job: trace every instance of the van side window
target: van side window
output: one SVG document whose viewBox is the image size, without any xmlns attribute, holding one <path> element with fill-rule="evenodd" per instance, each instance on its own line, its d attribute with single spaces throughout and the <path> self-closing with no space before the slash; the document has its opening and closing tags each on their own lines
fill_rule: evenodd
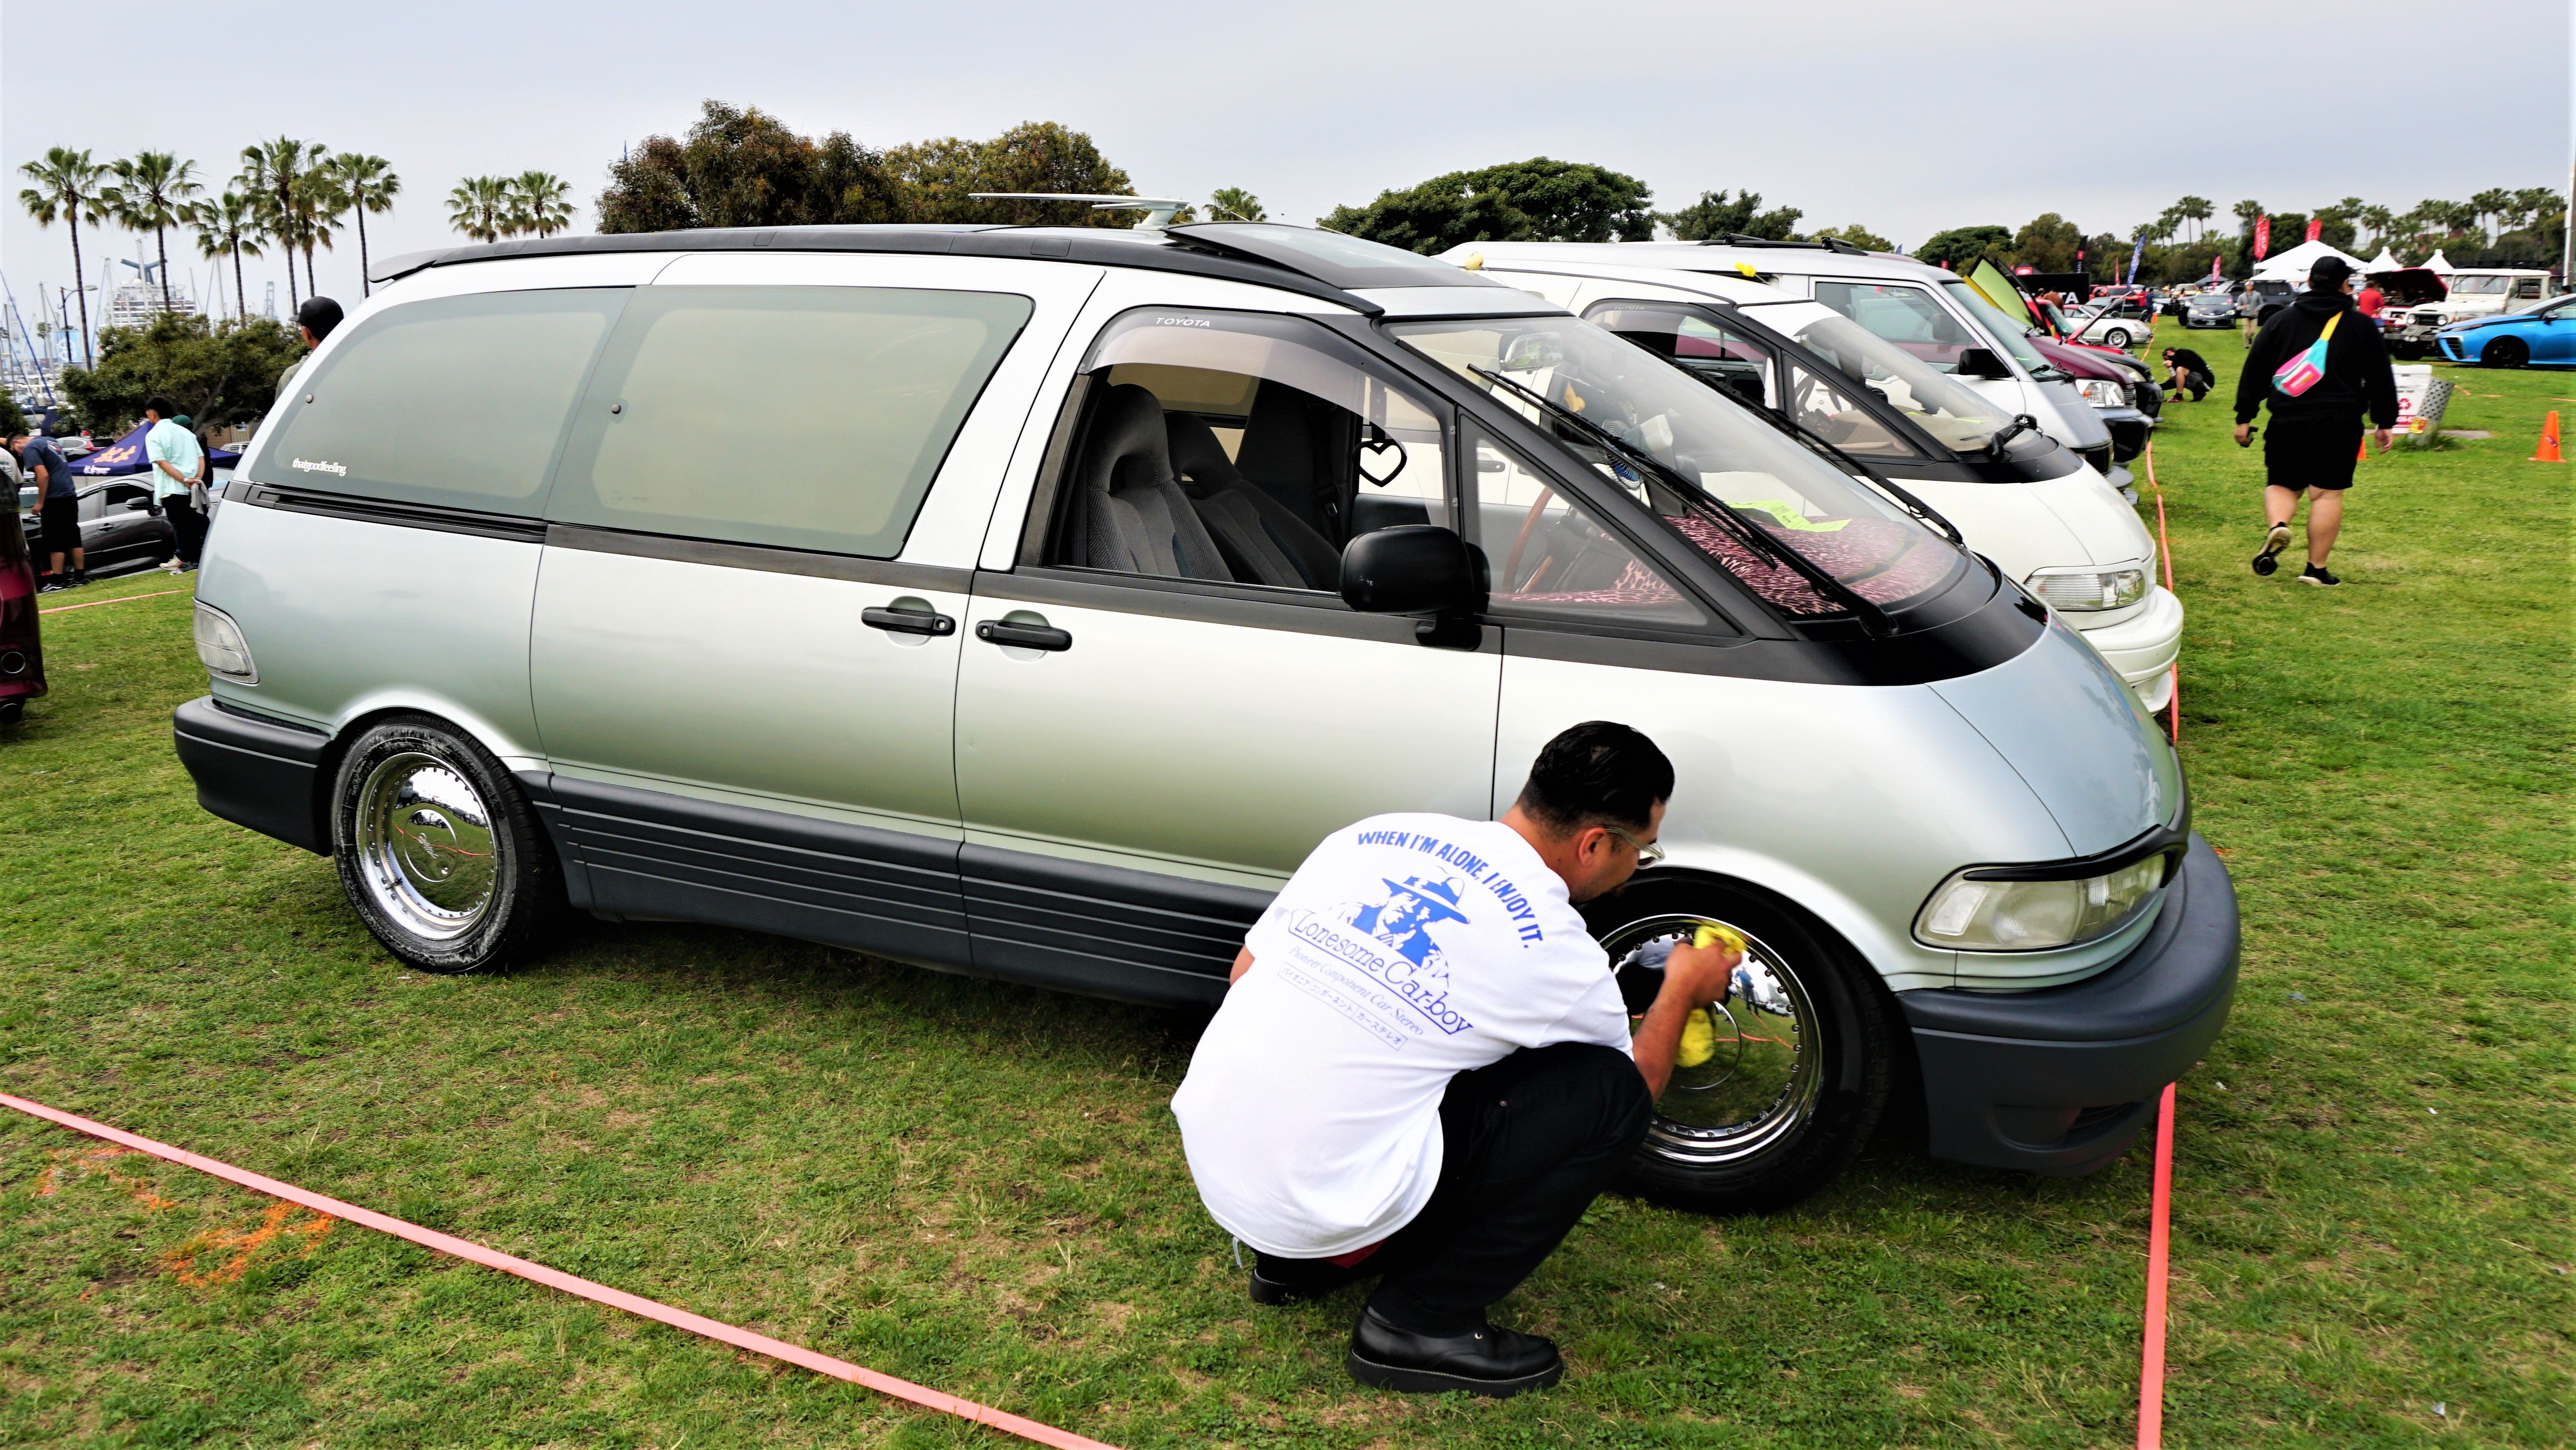
<svg viewBox="0 0 2576 1450">
<path fill-rule="evenodd" d="M 1984 347 L 1988 344 L 1970 336 L 1963 325 L 1920 288 L 1897 284 L 1877 284 L 1818 280 L 1814 285 L 1814 299 L 1944 372 L 1955 372 L 1960 352 L 1970 347 Z"/>
<path fill-rule="evenodd" d="M 609 341 L 572 431 L 548 517 L 607 528 L 880 558 L 896 556 L 965 417 L 1033 311 L 1029 298 L 1008 294 L 849 287 L 677 287 L 640 289 Z M 753 429 L 773 442 L 750 449 L 741 440 Z"/>
<path fill-rule="evenodd" d="M 361 321 L 320 364 L 299 372 L 277 435 L 261 454 L 260 480 L 271 485 L 531 517 L 584 379 L 629 288 L 510 291 L 423 300 L 389 308 Z"/>
<path fill-rule="evenodd" d="M 1554 487 L 1546 475 L 1472 426 L 1465 430 L 1472 456 L 1475 529 L 1470 537 L 1485 551 L 1490 572 L 1489 610 L 1501 615 L 1531 614 L 1577 620 L 1694 628 L 1708 624 L 1707 616 L 1619 537 Z"/>
<path fill-rule="evenodd" d="M 1114 320 L 1095 343 L 1077 390 L 1082 410 L 1066 465 L 1053 485 L 1053 516 L 1041 562 L 1074 568 L 1316 591 L 1338 591 L 1341 549 L 1356 534 L 1407 523 L 1459 527 L 1447 476 L 1445 410 L 1389 376 L 1361 351 L 1304 318 L 1146 307 Z"/>
<path fill-rule="evenodd" d="M 1626 339 L 1670 359 L 1696 375 L 1723 388 L 1753 407 L 1770 406 L 1773 396 L 1772 352 L 1738 331 L 1712 321 L 1684 307 L 1623 302 L 1599 304 L 1586 314 L 1588 319 Z"/>
</svg>

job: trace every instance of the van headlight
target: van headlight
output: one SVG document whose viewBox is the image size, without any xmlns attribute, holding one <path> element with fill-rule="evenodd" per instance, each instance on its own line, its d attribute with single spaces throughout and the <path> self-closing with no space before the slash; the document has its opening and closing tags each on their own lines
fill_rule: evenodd
<svg viewBox="0 0 2576 1450">
<path fill-rule="evenodd" d="M 239 683 L 255 685 L 258 681 L 256 668 L 246 641 L 236 623 L 223 612 L 201 601 L 195 605 L 193 632 L 196 649 L 202 664 L 212 675 Z"/>
<path fill-rule="evenodd" d="M 2016 867 L 1971 868 L 1952 875 L 1928 898 L 1915 923 L 1915 938 L 1930 947 L 1975 951 L 2035 951 L 2074 945 L 2113 933 L 2143 911 L 2165 880 L 2170 855 L 2161 852 L 2101 874 L 2076 879 L 2013 879 Z"/>
<path fill-rule="evenodd" d="M 2109 568 L 2085 567 L 2036 571 L 2025 582 L 2026 587 L 2045 603 L 2062 612 L 2102 611 L 2126 607 L 2144 599 L 2149 587 L 2149 570 L 2142 564 Z"/>
<path fill-rule="evenodd" d="M 2131 401 L 2129 390 L 2122 382 L 2112 379 L 2079 379 L 2076 384 L 2080 395 L 2092 406 L 2103 408 L 2129 406 Z"/>
</svg>

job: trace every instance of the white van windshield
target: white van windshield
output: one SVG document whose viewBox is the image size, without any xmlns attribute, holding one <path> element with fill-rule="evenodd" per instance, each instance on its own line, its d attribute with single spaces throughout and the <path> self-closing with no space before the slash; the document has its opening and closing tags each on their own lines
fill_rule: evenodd
<svg viewBox="0 0 2576 1450">
<path fill-rule="evenodd" d="M 1892 609 L 1945 588 L 1967 568 L 1964 554 L 1909 514 L 1657 355 L 1575 317 L 1448 319 L 1392 325 L 1386 331 L 1527 419 L 1583 465 L 1598 471 L 1768 603 L 1795 617 L 1839 614 Z"/>
<path fill-rule="evenodd" d="M 2028 341 L 2030 324 L 2005 312 L 1966 281 L 1953 279 L 1944 283 L 1944 288 L 1995 341 L 2008 354 L 2042 380 L 2059 376 L 2058 371 Z"/>
<path fill-rule="evenodd" d="M 1746 305 L 1744 313 L 1817 353 L 1886 400 L 1946 447 L 1958 452 L 1981 451 L 2010 420 L 2007 414 L 1976 392 L 1903 349 L 1816 302 L 1790 301 Z"/>
</svg>

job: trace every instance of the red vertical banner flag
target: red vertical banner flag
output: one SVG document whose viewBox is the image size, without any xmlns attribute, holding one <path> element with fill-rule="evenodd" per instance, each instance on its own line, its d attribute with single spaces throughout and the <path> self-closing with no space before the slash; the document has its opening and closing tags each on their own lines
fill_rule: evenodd
<svg viewBox="0 0 2576 1450">
<path fill-rule="evenodd" d="M 2313 218 L 2308 221 L 2305 240 L 2313 242 L 2319 240 L 2322 231 L 2323 223 L 2322 218 Z"/>
<path fill-rule="evenodd" d="M 2253 245 L 2253 258 L 2259 262 L 2269 251 L 2270 236 L 2270 221 L 2268 215 L 2259 215 L 2255 227 Z"/>
<path fill-rule="evenodd" d="M 2214 283 L 2221 280 L 2222 273 L 2221 269 L 2222 261 L 2220 256 L 2214 255 L 2212 261 L 2212 267 L 2209 280 Z"/>
</svg>

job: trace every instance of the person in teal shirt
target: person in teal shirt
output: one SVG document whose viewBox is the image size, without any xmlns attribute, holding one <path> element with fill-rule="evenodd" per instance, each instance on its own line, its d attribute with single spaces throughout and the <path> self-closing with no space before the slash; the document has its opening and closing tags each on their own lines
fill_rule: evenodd
<svg viewBox="0 0 2576 1450">
<path fill-rule="evenodd" d="M 205 452 L 190 429 L 174 417 L 176 407 L 166 396 L 155 396 L 146 402 L 145 417 L 151 426 L 145 437 L 145 451 L 153 471 L 153 505 L 163 511 L 174 532 L 174 556 L 162 567 L 176 573 L 194 567 L 203 535 L 204 516 L 196 512 L 190 493 L 202 470 Z"/>
</svg>

